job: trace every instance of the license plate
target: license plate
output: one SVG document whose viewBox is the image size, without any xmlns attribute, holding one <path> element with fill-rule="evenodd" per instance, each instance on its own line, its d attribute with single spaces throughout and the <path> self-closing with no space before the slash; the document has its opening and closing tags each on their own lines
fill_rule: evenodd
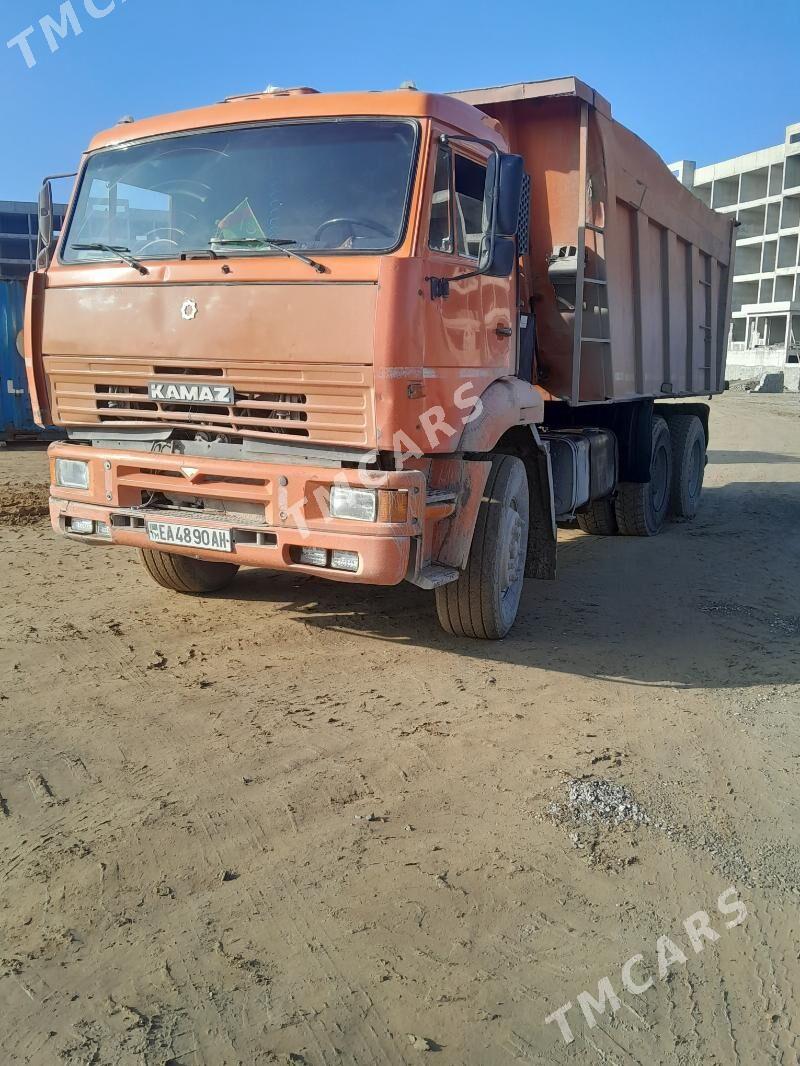
<svg viewBox="0 0 800 1066">
<path fill-rule="evenodd" d="M 219 528 L 167 522 L 159 522 L 147 521 L 147 531 L 150 541 L 163 544 L 227 552 L 232 552 L 231 534 L 230 530 Z"/>
</svg>

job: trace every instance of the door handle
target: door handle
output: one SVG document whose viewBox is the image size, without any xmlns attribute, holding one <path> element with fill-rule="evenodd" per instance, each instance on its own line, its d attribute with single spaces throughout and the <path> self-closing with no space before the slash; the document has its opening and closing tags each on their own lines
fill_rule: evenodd
<svg viewBox="0 0 800 1066">
<path fill-rule="evenodd" d="M 509 326 L 501 326 L 496 327 L 495 332 L 498 337 L 511 337 L 513 334 L 513 329 Z"/>
</svg>

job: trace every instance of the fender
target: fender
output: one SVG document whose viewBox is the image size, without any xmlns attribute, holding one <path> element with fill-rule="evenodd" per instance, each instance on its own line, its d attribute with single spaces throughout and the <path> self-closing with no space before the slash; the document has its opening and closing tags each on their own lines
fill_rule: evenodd
<svg viewBox="0 0 800 1066">
<path fill-rule="evenodd" d="M 508 377 L 496 380 L 481 395 L 480 414 L 464 427 L 457 451 L 484 454 L 495 451 L 519 456 L 525 462 L 528 478 L 530 509 L 530 520 L 525 569 L 525 577 L 549 580 L 555 579 L 557 568 L 557 531 L 554 506 L 552 472 L 549 449 L 539 436 L 536 423 L 543 421 L 544 401 L 538 389 L 520 379 Z M 471 543 L 476 517 L 474 513 L 461 531 L 468 549 Z"/>
<path fill-rule="evenodd" d="M 455 451 L 465 453 L 487 453 L 493 450 L 508 430 L 521 425 L 531 425 L 544 420 L 544 401 L 538 390 L 529 383 L 515 377 L 503 377 L 494 381 L 480 396 L 480 404 L 475 407 L 481 412 L 471 421 L 464 428 Z"/>
</svg>

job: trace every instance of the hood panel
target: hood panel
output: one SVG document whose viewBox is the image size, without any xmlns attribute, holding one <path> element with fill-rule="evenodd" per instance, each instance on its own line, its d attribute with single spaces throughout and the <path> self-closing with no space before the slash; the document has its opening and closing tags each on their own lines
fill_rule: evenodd
<svg viewBox="0 0 800 1066">
<path fill-rule="evenodd" d="M 147 360 L 169 358 L 215 364 L 224 359 L 369 364 L 373 362 L 373 341 L 377 287 L 372 283 L 290 282 L 135 286 L 91 286 L 46 290 L 42 344 L 42 355 L 113 356 Z M 188 300 L 196 305 L 194 317 L 181 312 Z"/>
</svg>

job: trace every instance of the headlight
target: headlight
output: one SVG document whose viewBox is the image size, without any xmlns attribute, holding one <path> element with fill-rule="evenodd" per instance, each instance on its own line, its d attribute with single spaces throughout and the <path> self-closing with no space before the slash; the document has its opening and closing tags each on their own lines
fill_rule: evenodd
<svg viewBox="0 0 800 1066">
<path fill-rule="evenodd" d="M 330 498 L 330 517 L 356 520 L 367 522 L 373 522 L 377 520 L 378 505 L 377 490 L 372 490 L 335 485 L 331 487 Z"/>
<path fill-rule="evenodd" d="M 56 484 L 61 487 L 83 489 L 89 489 L 89 463 L 81 461 L 58 458 L 55 461 L 55 476 Z"/>
</svg>

